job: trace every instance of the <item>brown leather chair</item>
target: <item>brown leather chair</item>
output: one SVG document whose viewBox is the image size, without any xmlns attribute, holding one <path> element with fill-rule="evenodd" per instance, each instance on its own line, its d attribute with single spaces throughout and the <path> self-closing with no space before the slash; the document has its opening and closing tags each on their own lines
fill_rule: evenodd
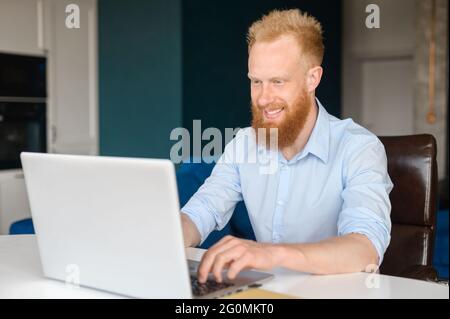
<svg viewBox="0 0 450 319">
<path fill-rule="evenodd" d="M 388 171 L 394 186 L 390 196 L 392 207 L 391 216 L 392 224 L 391 241 L 379 271 L 383 274 L 436 281 L 438 272 L 431 266 L 432 262 L 435 234 L 438 185 L 435 138 L 431 135 L 424 134 L 422 135 L 379 137 L 385 147 L 388 160 Z"/>
</svg>

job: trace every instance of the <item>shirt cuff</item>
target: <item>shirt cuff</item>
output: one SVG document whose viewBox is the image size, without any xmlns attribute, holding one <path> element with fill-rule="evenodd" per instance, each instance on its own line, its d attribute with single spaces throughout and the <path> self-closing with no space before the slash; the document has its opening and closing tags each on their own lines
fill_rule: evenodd
<svg viewBox="0 0 450 319">
<path fill-rule="evenodd" d="M 199 245 L 203 243 L 214 228 L 215 222 L 214 218 L 209 214 L 200 210 L 194 210 L 186 205 L 181 209 L 181 213 L 183 213 L 189 217 L 196 227 L 200 234 L 201 238 Z"/>
<path fill-rule="evenodd" d="M 370 232 L 362 230 L 356 230 L 349 233 L 355 233 L 365 235 L 370 241 L 375 248 L 377 252 L 378 256 L 378 263 L 377 267 L 379 268 L 380 267 L 384 257 L 385 250 L 382 246 L 379 240 L 374 237 Z"/>
</svg>

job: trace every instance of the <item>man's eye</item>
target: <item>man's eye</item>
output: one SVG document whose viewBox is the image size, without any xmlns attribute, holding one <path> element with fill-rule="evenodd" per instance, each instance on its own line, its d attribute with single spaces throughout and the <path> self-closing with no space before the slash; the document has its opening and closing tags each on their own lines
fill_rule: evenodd
<svg viewBox="0 0 450 319">
<path fill-rule="evenodd" d="M 284 82 L 281 80 L 275 80 L 272 82 L 276 85 L 282 85 Z"/>
<path fill-rule="evenodd" d="M 253 80 L 251 81 L 252 85 L 257 85 L 261 84 L 261 81 L 259 80 Z"/>
</svg>

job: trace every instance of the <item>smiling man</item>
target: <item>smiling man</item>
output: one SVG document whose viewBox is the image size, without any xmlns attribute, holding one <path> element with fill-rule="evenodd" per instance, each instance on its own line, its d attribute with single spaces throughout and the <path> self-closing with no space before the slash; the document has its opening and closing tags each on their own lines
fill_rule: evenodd
<svg viewBox="0 0 450 319">
<path fill-rule="evenodd" d="M 228 236 L 219 241 L 206 252 L 199 267 L 199 279 L 202 283 L 211 272 L 218 281 L 222 281 L 222 271 L 228 269 L 227 276 L 232 280 L 243 268 L 270 269 L 274 267 L 283 267 L 316 274 L 328 274 L 366 271 L 370 265 L 379 265 L 390 241 L 391 226 L 389 193 L 393 186 L 387 172 L 387 161 L 384 147 L 377 137 L 350 119 L 340 120 L 330 115 L 314 95 L 324 71 L 321 66 L 324 50 L 321 25 L 316 19 L 298 10 L 272 11 L 253 24 L 248 31 L 248 76 L 250 80 L 252 107 L 252 127 L 241 130 L 228 145 L 211 175 L 183 208 L 181 216 L 186 246 L 195 246 L 203 242 L 211 231 L 223 228 L 231 217 L 237 202 L 244 200 L 257 241 L 250 241 Z M 236 158 L 246 158 L 249 152 L 265 145 L 276 158 L 276 170 L 270 174 L 262 174 L 260 164 L 237 161 Z M 270 132 L 261 140 L 255 132 L 261 128 L 277 130 L 277 149 L 271 149 L 272 144 L 265 142 L 272 136 Z"/>
</svg>

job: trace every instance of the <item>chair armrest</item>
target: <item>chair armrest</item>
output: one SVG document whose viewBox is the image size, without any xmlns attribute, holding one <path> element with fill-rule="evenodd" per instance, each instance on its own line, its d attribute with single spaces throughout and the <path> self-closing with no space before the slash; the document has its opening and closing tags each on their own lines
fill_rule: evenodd
<svg viewBox="0 0 450 319">
<path fill-rule="evenodd" d="M 414 266 L 409 267 L 403 271 L 400 275 L 402 277 L 421 280 L 436 282 L 438 281 L 438 274 L 436 270 L 431 266 L 418 265 L 414 265 Z"/>
</svg>

